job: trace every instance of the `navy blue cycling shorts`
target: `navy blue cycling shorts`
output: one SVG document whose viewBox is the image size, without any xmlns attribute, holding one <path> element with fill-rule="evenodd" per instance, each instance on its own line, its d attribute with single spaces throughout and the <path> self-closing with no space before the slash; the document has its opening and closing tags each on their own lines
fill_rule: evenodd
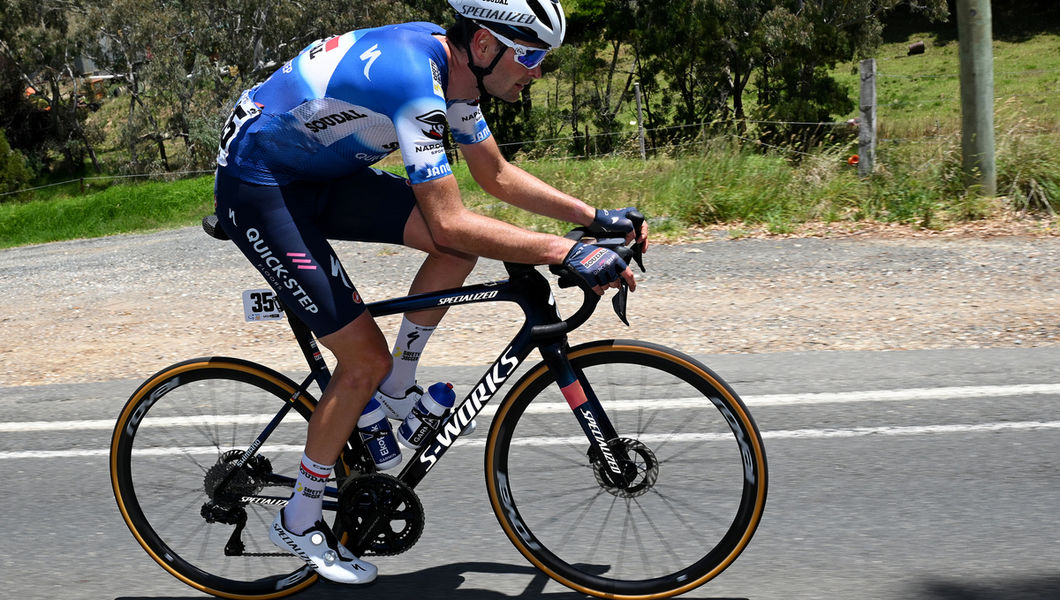
<svg viewBox="0 0 1060 600">
<path fill-rule="evenodd" d="M 221 226 L 277 293 L 288 311 L 293 311 L 320 337 L 337 331 L 365 312 L 365 305 L 328 240 L 344 240 L 403 244 L 405 225 L 415 205 L 415 198 L 407 179 L 375 169 L 366 169 L 344 178 L 322 182 L 304 181 L 282 186 L 259 185 L 244 182 L 219 170 L 215 182 L 216 213 Z"/>
</svg>

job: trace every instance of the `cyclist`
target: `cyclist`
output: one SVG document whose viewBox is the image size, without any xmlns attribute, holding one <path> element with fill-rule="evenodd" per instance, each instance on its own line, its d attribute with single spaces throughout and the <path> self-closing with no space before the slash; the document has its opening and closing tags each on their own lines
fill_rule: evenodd
<svg viewBox="0 0 1060 600">
<path fill-rule="evenodd" d="M 350 32 L 313 43 L 262 83 L 243 93 L 221 135 L 215 188 L 216 208 L 221 225 L 289 307 L 305 320 L 338 362 L 311 420 L 294 495 L 273 523 L 269 536 L 278 546 L 302 558 L 326 579 L 359 584 L 373 580 L 378 570 L 340 545 L 321 517 L 322 490 L 364 407 L 377 392 L 393 418 L 402 418 L 421 391 L 414 386 L 418 352 L 445 312 L 441 308 L 405 316 L 393 354 L 406 360 L 393 361 L 385 339 L 327 240 L 336 239 L 404 244 L 428 254 L 408 290 L 412 294 L 460 286 L 480 256 L 527 263 L 568 265 L 600 293 L 623 282 L 636 289 L 632 270 L 609 250 L 523 229 L 470 212 L 464 207 L 441 141 L 448 125 L 475 179 L 485 191 L 513 205 L 550 217 L 617 232 L 647 243 L 647 227 L 635 233 L 623 210 L 596 210 L 508 163 L 501 155 L 477 103 L 484 93 L 511 102 L 541 74 L 540 65 L 548 52 L 562 44 L 566 20 L 557 0 L 449 0 L 458 18 L 448 31 L 429 23 L 408 23 Z M 408 179 L 370 168 L 374 163 L 400 148 Z"/>
</svg>

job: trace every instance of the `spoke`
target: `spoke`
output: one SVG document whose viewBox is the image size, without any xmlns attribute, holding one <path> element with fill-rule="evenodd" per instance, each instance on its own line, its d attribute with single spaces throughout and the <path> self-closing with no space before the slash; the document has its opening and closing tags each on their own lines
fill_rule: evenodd
<svg viewBox="0 0 1060 600">
<path fill-rule="evenodd" d="M 568 487 L 564 490 L 556 493 L 549 493 L 527 499 L 521 499 L 519 503 L 531 506 L 543 502 L 553 504 L 558 500 L 576 494 L 581 495 L 585 492 L 596 490 L 594 497 L 599 495 L 603 492 L 595 482 L 591 485 L 580 487 Z"/>
<path fill-rule="evenodd" d="M 631 499 L 631 503 L 641 512 L 643 519 L 655 533 L 663 548 L 674 560 L 676 565 L 686 566 L 684 561 L 675 553 L 670 545 L 666 543 L 667 536 L 658 526 L 648 510 L 645 509 L 637 499 Z M 695 529 L 682 519 L 680 515 L 676 515 L 687 528 L 687 531 L 695 531 Z M 636 520 L 633 520 L 634 527 L 636 527 Z M 665 568 L 669 570 L 670 566 Z M 643 545 L 641 547 L 643 551 Z"/>
<path fill-rule="evenodd" d="M 192 515 L 192 520 L 199 520 L 199 509 L 204 499 L 200 496 L 190 496 L 186 497 L 183 495 L 179 497 L 173 497 L 169 500 L 165 500 L 159 505 L 152 505 L 149 511 L 145 506 L 145 515 L 159 534 L 166 532 L 183 533 L 186 523 L 177 522 L 181 515 Z M 175 512 L 165 508 L 176 504 L 178 508 Z"/>
<path fill-rule="evenodd" d="M 168 429 L 164 427 L 151 427 L 150 412 L 143 422 L 148 425 L 148 431 L 145 432 L 142 427 L 137 429 L 136 436 L 132 452 L 136 452 L 137 448 L 141 445 L 139 442 L 142 437 L 146 435 L 148 445 L 152 448 L 158 447 L 163 448 L 181 448 L 181 454 L 188 462 L 196 467 L 201 474 L 207 473 L 208 467 L 204 466 L 201 462 L 185 449 L 187 447 L 186 440 L 177 438 L 172 432 L 162 433 Z M 156 432 L 161 437 L 163 437 L 164 444 L 158 444 L 152 443 Z"/>
<path fill-rule="evenodd" d="M 716 522 L 726 523 L 727 519 L 709 510 L 709 505 L 704 503 L 698 503 L 694 504 L 690 502 L 680 500 L 662 493 L 656 487 L 652 491 L 670 510 L 691 532 L 699 529 L 688 522 L 684 520 L 685 513 L 689 512 L 709 518 Z"/>
<path fill-rule="evenodd" d="M 603 516 L 601 524 L 596 534 L 596 537 L 591 547 L 598 550 L 602 547 L 601 541 L 604 533 L 607 529 L 607 524 L 610 520 L 615 506 L 617 502 L 617 497 L 611 496 L 611 502 Z M 620 552 L 624 545 L 619 544 L 617 549 L 615 550 Z"/>
<path fill-rule="evenodd" d="M 626 539 L 631 529 L 634 529 L 634 537 L 638 537 L 635 531 L 635 526 L 630 519 L 629 511 L 627 509 L 626 516 L 622 523 L 620 543 L 617 545 L 619 552 L 618 560 L 620 563 L 622 556 L 620 550 L 627 547 Z M 639 550 L 642 556 L 642 564 L 646 566 L 648 563 L 648 558 L 645 554 L 645 550 L 641 544 L 637 544 Z"/>
<path fill-rule="evenodd" d="M 570 451 L 564 452 L 559 449 L 554 449 L 548 446 L 540 445 L 525 446 L 524 449 L 531 453 L 536 453 L 548 457 L 556 458 L 568 464 L 562 466 L 581 468 L 588 466 L 588 460 L 580 449 L 569 443 L 564 446 Z M 585 461 L 571 458 L 572 453 Z M 558 468 L 551 465 L 550 468 Z"/>
<path fill-rule="evenodd" d="M 575 517 L 570 527 L 566 529 L 565 534 L 561 540 L 560 547 L 566 547 L 570 539 L 576 532 L 577 527 L 583 520 L 586 515 L 592 510 L 593 506 L 603 493 L 602 491 L 587 500 L 585 506 L 582 510 L 579 515 Z M 594 543 L 591 547 L 595 549 L 599 547 L 599 543 Z M 597 534 L 597 542 L 599 541 L 600 531 Z"/>
</svg>

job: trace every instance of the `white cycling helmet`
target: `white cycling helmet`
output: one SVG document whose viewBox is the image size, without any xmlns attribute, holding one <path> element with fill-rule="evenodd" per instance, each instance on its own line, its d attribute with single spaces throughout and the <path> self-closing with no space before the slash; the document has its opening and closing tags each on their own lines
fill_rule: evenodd
<svg viewBox="0 0 1060 600">
<path fill-rule="evenodd" d="M 449 0 L 450 4 L 459 15 L 512 39 L 521 39 L 544 44 L 550 49 L 558 48 L 562 44 L 566 26 L 563 10 L 558 0 L 507 0 L 503 2 L 496 0 Z"/>
</svg>

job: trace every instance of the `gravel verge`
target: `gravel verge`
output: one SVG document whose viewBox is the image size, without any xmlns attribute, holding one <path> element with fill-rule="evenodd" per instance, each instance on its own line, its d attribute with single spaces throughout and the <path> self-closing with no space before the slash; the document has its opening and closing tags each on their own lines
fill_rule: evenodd
<svg viewBox="0 0 1060 600">
<path fill-rule="evenodd" d="M 647 273 L 638 274 L 639 288 L 629 301 L 630 328 L 623 326 L 604 303 L 587 325 L 570 336 L 572 343 L 608 336 L 652 340 L 694 354 L 755 353 L 828 350 L 891 350 L 1060 346 L 1060 237 L 862 233 L 827 237 L 729 239 L 719 232 L 694 243 L 651 247 L 646 257 Z M 231 244 L 212 240 L 195 227 L 172 231 L 47 244 L 0 251 L 0 279 L 5 299 L 0 319 L 0 387 L 142 378 L 178 360 L 205 355 L 229 355 L 259 361 L 281 370 L 298 370 L 302 360 L 284 322 L 244 323 L 240 297 L 242 290 L 265 287 L 264 282 Z M 423 365 L 485 365 L 495 358 L 514 333 L 521 316 L 514 305 L 496 303 L 453 308 L 424 353 Z M 340 243 L 335 245 L 358 289 L 367 301 L 403 294 L 422 257 L 416 251 L 373 244 Z M 505 278 L 500 264 L 483 259 L 468 281 L 474 282 Z M 561 312 L 576 307 L 573 293 L 557 292 Z M 380 319 L 384 333 L 395 333 L 399 317 Z"/>
</svg>

